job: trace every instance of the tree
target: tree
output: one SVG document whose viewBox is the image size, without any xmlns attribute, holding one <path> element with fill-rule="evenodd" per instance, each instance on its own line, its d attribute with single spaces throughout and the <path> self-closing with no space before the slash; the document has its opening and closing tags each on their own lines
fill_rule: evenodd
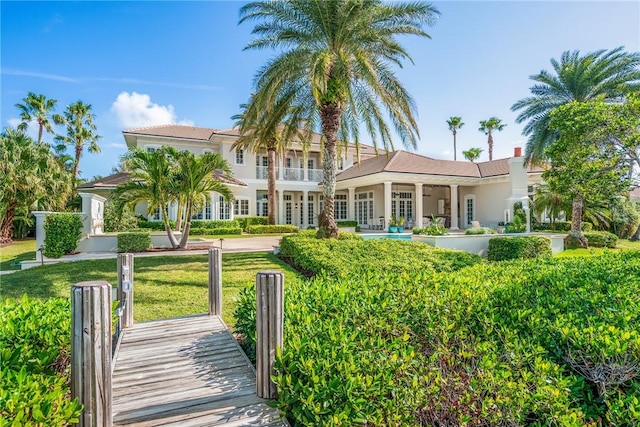
<svg viewBox="0 0 640 427">
<path fill-rule="evenodd" d="M 446 121 L 448 125 L 449 129 L 452 133 L 453 134 L 454 146 L 454 161 L 457 160 L 457 155 L 456 140 L 457 130 L 463 127 L 465 125 L 462 121 L 461 117 L 452 117 Z"/>
<path fill-rule="evenodd" d="M 54 124 L 62 124 L 62 117 L 53 113 L 58 100 L 53 99 L 48 99 L 43 95 L 30 92 L 23 100 L 23 104 L 17 104 L 15 105 L 21 112 L 20 116 L 21 122 L 18 126 L 18 130 L 22 131 L 26 131 L 29 123 L 36 120 L 38 124 L 38 144 L 42 144 L 42 137 L 45 130 L 49 133 L 53 133 L 52 120 Z"/>
<path fill-rule="evenodd" d="M 528 137 L 525 153 L 526 161 L 538 163 L 545 160 L 543 150 L 557 138 L 557 134 L 549 128 L 550 113 L 554 108 L 572 102 L 585 102 L 601 98 L 606 102 L 615 102 L 621 100 L 626 94 L 640 91 L 640 53 L 624 53 L 622 46 L 609 51 L 601 50 L 583 55 L 578 51 L 564 51 L 559 61 L 551 59 L 553 71 L 543 71 L 529 78 L 536 83 L 530 88 L 531 96 L 520 100 L 513 104 L 511 111 L 521 111 L 516 119 L 517 123 L 527 122 L 523 130 L 523 135 Z"/>
<path fill-rule="evenodd" d="M 46 144 L 37 144 L 23 132 L 7 128 L 0 136 L 0 243 L 11 242 L 14 220 L 16 216 L 27 217 L 34 206 L 38 209 L 59 210 L 63 208 L 72 190 L 72 182 L 71 175 L 64 170 Z"/>
<path fill-rule="evenodd" d="M 318 126 L 323 136 L 323 180 L 324 208 L 319 217 L 319 237 L 337 237 L 337 227 L 334 215 L 334 206 L 337 145 L 351 139 L 358 148 L 361 125 L 371 135 L 373 144 L 392 148 L 391 131 L 382 112 L 386 110 L 393 127 L 405 145 L 415 147 L 418 134 L 417 123 L 414 116 L 415 103 L 392 70 L 393 65 L 401 66 L 403 60 L 411 60 L 409 53 L 397 40 L 397 36 L 410 35 L 429 37 L 421 28 L 434 23 L 439 13 L 432 5 L 421 2 L 393 4 L 377 0 L 343 0 L 323 1 L 293 0 L 273 2 L 264 0 L 244 5 L 240 11 L 240 22 L 257 21 L 252 33 L 257 36 L 244 48 L 248 50 L 271 48 L 281 50 L 257 74 L 255 95 L 259 105 L 298 106 L 301 110 L 300 123 L 288 123 L 293 127 L 303 126 L 306 131 Z"/>
<path fill-rule="evenodd" d="M 566 195 L 572 199 L 571 230 L 565 242 L 569 246 L 588 246 L 581 227 L 584 203 L 588 199 L 591 203 L 605 201 L 628 190 L 630 183 L 628 172 L 629 165 L 624 161 L 623 154 L 612 141 L 610 135 L 618 133 L 620 121 L 624 119 L 615 112 L 620 109 L 614 105 L 608 105 L 600 100 L 589 102 L 575 102 L 558 107 L 550 113 L 549 128 L 558 135 L 557 140 L 545 148 L 544 156 L 550 160 L 550 168 L 543 173 L 543 178 L 548 184 L 551 191 Z"/>
<path fill-rule="evenodd" d="M 466 151 L 461 152 L 467 160 L 471 162 L 475 162 L 480 156 L 483 151 L 483 149 L 474 147 Z"/>
<path fill-rule="evenodd" d="M 488 135 L 488 144 L 489 150 L 488 152 L 489 156 L 489 161 L 493 160 L 493 135 L 492 137 L 494 131 L 502 131 L 506 125 L 501 122 L 501 120 L 496 117 L 492 117 L 487 120 L 480 121 L 480 126 L 478 130 L 482 132 L 486 135 Z"/>
<path fill-rule="evenodd" d="M 558 218 L 560 218 L 561 213 L 570 214 L 572 206 L 572 201 L 567 195 L 560 193 L 551 190 L 547 184 L 543 184 L 536 187 L 534 198 L 534 211 L 538 216 L 546 213 L 550 220 L 550 225 L 552 230 L 555 230 L 555 223 Z"/>
<path fill-rule="evenodd" d="M 95 115 L 91 113 L 92 106 L 81 101 L 77 101 L 76 103 L 69 105 L 64 113 L 64 123 L 66 127 L 67 136 L 57 135 L 55 139 L 59 144 L 60 151 L 66 145 L 71 145 L 74 149 L 74 159 L 72 172 L 74 179 L 78 180 L 78 174 L 79 162 L 86 144 L 90 153 L 100 153 L 100 148 L 97 141 L 102 137 L 94 133 L 97 129 L 94 123 Z"/>
<path fill-rule="evenodd" d="M 201 207 L 204 199 L 210 196 L 210 192 L 216 192 L 222 195 L 229 202 L 233 200 L 232 192 L 225 184 L 213 178 L 213 172 L 222 171 L 227 175 L 231 174 L 229 165 L 220 154 L 208 153 L 197 156 L 188 151 L 181 151 L 177 153 L 170 153 L 176 163 L 175 183 L 176 193 L 185 200 L 185 224 L 179 245 L 180 249 L 187 246 L 193 212 L 194 208 Z"/>
</svg>

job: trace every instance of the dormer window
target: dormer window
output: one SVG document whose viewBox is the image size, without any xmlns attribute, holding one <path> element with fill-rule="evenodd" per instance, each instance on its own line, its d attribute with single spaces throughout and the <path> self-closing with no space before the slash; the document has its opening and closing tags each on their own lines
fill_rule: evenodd
<svg viewBox="0 0 640 427">
<path fill-rule="evenodd" d="M 245 165 L 244 150 L 240 148 L 236 148 L 235 153 L 235 164 L 238 165 Z"/>
</svg>

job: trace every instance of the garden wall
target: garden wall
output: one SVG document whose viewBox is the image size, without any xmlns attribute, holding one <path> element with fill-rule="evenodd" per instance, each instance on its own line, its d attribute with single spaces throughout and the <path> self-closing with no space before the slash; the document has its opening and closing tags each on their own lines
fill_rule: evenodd
<svg viewBox="0 0 640 427">
<path fill-rule="evenodd" d="M 531 233 L 519 233 L 517 234 L 497 234 L 475 235 L 449 235 L 439 236 L 417 235 L 412 235 L 412 240 L 423 242 L 435 247 L 442 248 L 463 250 L 464 251 L 486 257 L 488 252 L 489 240 L 493 238 L 506 238 L 516 236 L 534 235 L 547 237 L 551 239 L 551 247 L 554 254 L 564 251 L 564 239 L 565 235 L 561 234 Z"/>
</svg>

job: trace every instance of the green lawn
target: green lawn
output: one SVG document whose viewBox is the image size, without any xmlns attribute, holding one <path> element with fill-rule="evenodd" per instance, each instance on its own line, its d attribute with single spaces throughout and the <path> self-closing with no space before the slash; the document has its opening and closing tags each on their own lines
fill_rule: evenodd
<svg viewBox="0 0 640 427">
<path fill-rule="evenodd" d="M 139 322 L 208 312 L 208 272 L 207 255 L 197 255 L 165 256 L 136 258 L 134 262 L 134 321 Z M 34 298 L 69 297 L 71 285 L 77 282 L 91 280 L 105 280 L 115 286 L 116 282 L 116 259 L 81 261 L 43 266 L 2 276 L 0 291 L 3 298 L 18 298 L 25 293 Z M 285 284 L 291 280 L 299 280 L 297 272 L 270 253 L 233 253 L 223 255 L 223 319 L 231 328 L 235 323 L 233 315 L 236 305 L 234 298 L 241 289 L 255 281 L 255 276 L 258 271 L 278 269 L 285 272 Z"/>
<path fill-rule="evenodd" d="M 568 249 L 556 255 L 558 257 L 588 256 L 593 256 L 602 255 L 605 251 L 618 250 L 640 250 L 640 241 L 632 241 L 620 239 L 617 244 L 615 249 L 600 248 L 574 249 Z"/>
<path fill-rule="evenodd" d="M 26 260 L 35 260 L 35 239 L 27 239 L 25 240 L 16 240 L 11 244 L 6 246 L 0 247 L 0 271 L 13 270 L 19 270 L 20 268 L 19 262 Z"/>
</svg>

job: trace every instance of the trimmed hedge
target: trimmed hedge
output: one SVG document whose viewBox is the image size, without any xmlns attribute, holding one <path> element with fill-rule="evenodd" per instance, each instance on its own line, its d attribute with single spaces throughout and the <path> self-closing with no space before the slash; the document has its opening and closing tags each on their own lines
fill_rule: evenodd
<svg viewBox="0 0 640 427">
<path fill-rule="evenodd" d="M 140 252 L 145 251 L 152 246 L 150 232 L 128 232 L 126 233 L 119 233 L 117 236 L 117 250 L 119 253 L 128 252 Z"/>
<path fill-rule="evenodd" d="M 6 300 L 0 308 L 0 352 L 2 363 L 0 374 L 0 425 L 23 426 L 63 426 L 78 422 L 82 407 L 77 401 L 70 399 L 69 373 L 70 329 L 70 307 L 68 299 L 51 298 L 45 301 L 31 301 L 25 295 L 20 302 Z"/>
<path fill-rule="evenodd" d="M 588 245 L 594 247 L 601 247 L 614 248 L 617 246 L 618 238 L 615 234 L 609 232 L 603 231 L 597 231 L 595 232 L 587 232 L 583 233 L 588 242 Z"/>
<path fill-rule="evenodd" d="M 59 258 L 65 254 L 75 251 L 82 234 L 81 232 L 83 225 L 82 219 L 80 215 L 71 213 L 60 213 L 47 216 L 45 220 L 44 227 L 46 234 L 44 245 L 44 255 L 51 258 Z"/>
<path fill-rule="evenodd" d="M 192 220 L 191 223 L 191 228 L 195 228 L 214 229 L 220 228 L 233 229 L 242 227 L 241 226 L 238 220 L 213 220 L 209 221 L 209 220 L 205 221 L 201 220 Z"/>
<path fill-rule="evenodd" d="M 571 229 L 571 221 L 557 221 L 554 223 L 555 229 L 551 229 L 551 223 L 545 222 L 539 223 L 535 225 L 534 230 L 537 231 L 544 231 L 565 232 L 569 232 Z M 583 232 L 587 232 L 593 230 L 593 224 L 588 222 L 582 222 L 581 227 Z"/>
<path fill-rule="evenodd" d="M 475 235 L 492 234 L 496 234 L 496 231 L 490 228 L 484 227 L 480 227 L 482 228 L 468 228 L 465 230 L 465 234 L 468 235 Z"/>
<path fill-rule="evenodd" d="M 138 218 L 138 228 L 149 229 L 155 231 L 166 231 L 164 225 L 163 221 L 149 221 L 143 218 Z M 175 229 L 175 221 L 168 221 L 172 229 Z"/>
<path fill-rule="evenodd" d="M 249 217 L 240 217 L 235 219 L 239 224 L 239 225 L 243 230 L 247 230 L 248 227 L 255 225 L 268 225 L 268 218 L 265 216 L 253 216 Z"/>
<path fill-rule="evenodd" d="M 250 234 L 258 234 L 281 233 L 295 233 L 299 231 L 299 227 L 292 225 L 252 225 L 247 228 L 246 232 Z"/>
<path fill-rule="evenodd" d="M 523 258 L 534 258 L 548 256 L 552 256 L 551 241 L 549 238 L 540 236 L 519 236 L 515 237 L 502 237 L 490 239 L 488 249 L 488 261 L 499 261 Z"/>
<path fill-rule="evenodd" d="M 195 228 L 191 227 L 189 233 L 191 235 L 242 235 L 242 229 L 238 227 L 228 227 L 206 228 Z"/>
</svg>

